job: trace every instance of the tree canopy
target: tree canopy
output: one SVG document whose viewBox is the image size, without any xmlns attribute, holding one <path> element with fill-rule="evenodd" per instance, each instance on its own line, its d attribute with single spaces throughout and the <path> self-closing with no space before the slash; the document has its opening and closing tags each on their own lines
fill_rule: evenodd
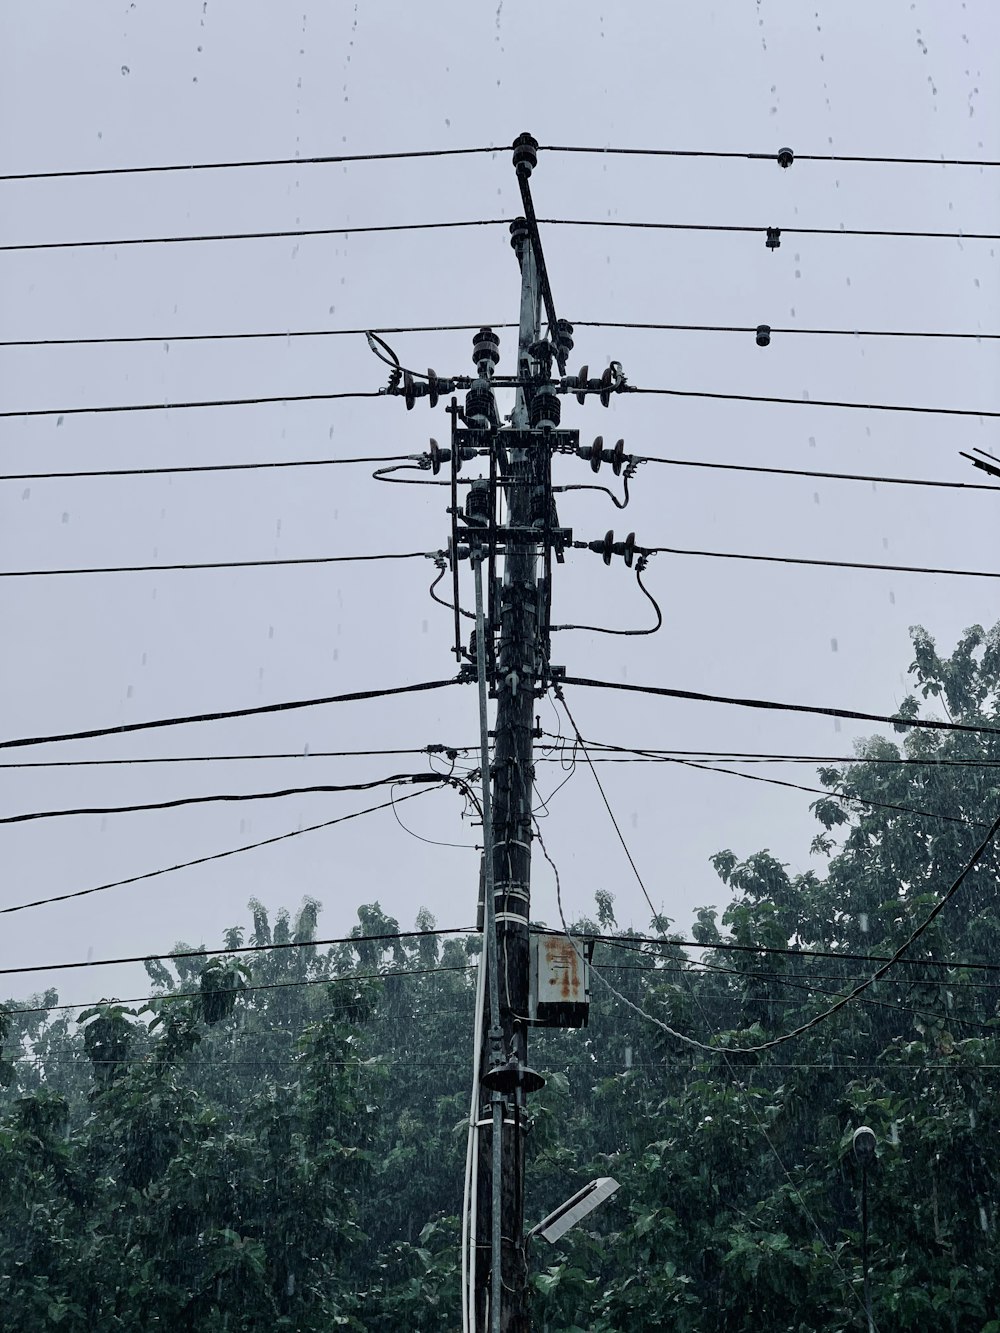
<svg viewBox="0 0 1000 1333">
<path fill-rule="evenodd" d="M 712 859 L 728 902 L 700 909 L 690 930 L 694 951 L 660 919 L 643 934 L 617 926 L 611 892 L 598 892 L 594 918 L 570 923 L 576 937 L 599 936 L 589 1028 L 532 1034 L 532 1063 L 548 1080 L 531 1105 L 526 1194 L 529 1215 L 541 1217 L 594 1175 L 615 1175 L 621 1191 L 553 1247 L 533 1240 L 530 1256 L 537 1328 L 557 1332 L 795 1333 L 863 1329 L 859 1162 L 851 1148 L 855 1128 L 869 1124 L 878 1144 L 868 1181 L 873 1319 L 880 1332 L 1000 1333 L 1000 1258 L 996 1241 L 1000 1120 L 998 852 L 992 844 L 942 913 L 883 979 L 799 1036 L 751 1054 L 832 1007 L 900 946 L 955 880 L 1000 810 L 1000 734 L 898 728 L 895 739 L 875 735 L 858 746 L 856 761 L 821 768 L 813 870 L 795 874 L 770 849 L 723 849 Z M 313 944 L 320 905 L 307 899 L 294 914 L 250 902 L 250 924 L 227 931 L 224 956 L 147 963 L 152 998 L 139 1007 L 108 998 L 75 1016 L 52 993 L 0 1006 L 0 1324 L 23 1333 L 144 1333 L 157 1328 L 229 1333 L 459 1330 L 458 1242 L 478 938 L 394 937 L 400 926 L 375 903 L 360 906 L 351 942 L 323 949 Z M 905 720 L 927 699 L 969 728 L 1000 725 L 1000 627 L 969 629 L 948 657 L 920 627 L 912 631 L 914 694 L 898 710 Z M 297 946 L 240 956 L 241 944 Z"/>
</svg>

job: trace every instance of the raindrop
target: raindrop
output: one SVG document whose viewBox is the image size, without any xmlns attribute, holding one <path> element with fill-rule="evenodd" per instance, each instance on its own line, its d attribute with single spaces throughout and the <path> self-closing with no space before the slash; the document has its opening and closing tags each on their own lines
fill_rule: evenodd
<svg viewBox="0 0 1000 1333">
<path fill-rule="evenodd" d="M 144 666 L 147 664 L 147 652 L 144 651 L 141 656 L 141 665 Z"/>
<path fill-rule="evenodd" d="M 273 640 L 275 631 L 273 625 L 270 625 L 268 631 L 268 636 L 269 640 Z"/>
<path fill-rule="evenodd" d="M 989 1231 L 989 1223 L 985 1207 L 981 1204 L 979 1207 L 979 1213 L 981 1228 L 984 1233 Z"/>
<path fill-rule="evenodd" d="M 130 73 L 130 68 L 126 65 L 121 65 L 121 76 L 128 76 Z"/>
<path fill-rule="evenodd" d="M 889 595 L 889 601 L 891 605 L 895 605 L 896 600 L 894 592 L 890 590 Z"/>
<path fill-rule="evenodd" d="M 819 492 L 814 492 L 813 496 L 814 504 L 819 505 L 820 503 L 820 497 Z"/>
<path fill-rule="evenodd" d="M 815 448 L 816 446 L 816 440 L 814 436 L 810 436 L 808 439 L 809 446 Z"/>
<path fill-rule="evenodd" d="M 134 692 L 134 688 L 132 684 L 128 684 L 126 691 L 126 699 L 132 699 Z"/>
<path fill-rule="evenodd" d="M 830 644 L 831 652 L 838 653 L 838 641 L 836 637 L 831 637 Z"/>
<path fill-rule="evenodd" d="M 860 912 L 858 918 L 859 927 L 862 932 L 867 934 L 869 930 L 869 920 L 867 912 Z"/>
<path fill-rule="evenodd" d="M 429 622 L 424 618 L 421 622 L 421 631 L 424 635 L 428 633 L 428 626 Z"/>
<path fill-rule="evenodd" d="M 56 422 L 56 426 L 58 427 L 62 425 L 64 421 L 64 417 L 62 415 L 58 415 Z"/>
<path fill-rule="evenodd" d="M 889 540 L 887 536 L 883 536 L 882 541 L 882 545 L 884 550 L 888 550 L 889 546 Z"/>
<path fill-rule="evenodd" d="M 28 500 L 30 499 L 31 491 L 30 487 L 24 489 L 21 497 L 22 501 Z"/>
<path fill-rule="evenodd" d="M 67 524 L 69 521 L 69 514 L 66 510 L 62 513 L 61 522 L 63 524 Z"/>
</svg>

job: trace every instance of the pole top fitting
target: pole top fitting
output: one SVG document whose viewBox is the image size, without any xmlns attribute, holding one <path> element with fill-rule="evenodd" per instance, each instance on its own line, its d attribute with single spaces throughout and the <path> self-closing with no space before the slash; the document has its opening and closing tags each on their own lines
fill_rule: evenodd
<svg viewBox="0 0 1000 1333">
<path fill-rule="evenodd" d="M 519 217 L 510 223 L 511 246 L 517 255 L 520 262 L 529 241 L 530 234 L 528 224 L 525 218 Z"/>
<path fill-rule="evenodd" d="M 518 176 L 528 177 L 537 164 L 538 142 L 530 133 L 523 133 L 517 137 L 513 145 L 513 163 Z"/>
</svg>

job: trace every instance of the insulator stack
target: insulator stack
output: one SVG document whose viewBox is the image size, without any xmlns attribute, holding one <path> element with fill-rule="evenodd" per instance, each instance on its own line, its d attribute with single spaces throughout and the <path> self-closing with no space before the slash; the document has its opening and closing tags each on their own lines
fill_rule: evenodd
<svg viewBox="0 0 1000 1333">
<path fill-rule="evenodd" d="M 561 414 L 561 404 L 557 396 L 555 388 L 550 384 L 543 384 L 536 389 L 531 400 L 529 415 L 532 428 L 546 430 L 556 429 L 559 425 Z"/>
</svg>

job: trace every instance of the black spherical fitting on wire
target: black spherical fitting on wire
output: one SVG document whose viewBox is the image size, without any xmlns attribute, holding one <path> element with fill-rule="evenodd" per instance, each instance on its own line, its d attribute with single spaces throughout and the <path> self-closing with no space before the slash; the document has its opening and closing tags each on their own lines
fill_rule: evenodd
<svg viewBox="0 0 1000 1333">
<path fill-rule="evenodd" d="M 756 346 L 765 347 L 769 345 L 771 340 L 771 327 L 766 324 L 759 324 L 756 329 Z"/>
<path fill-rule="evenodd" d="M 767 227 L 766 232 L 766 248 L 773 250 L 780 247 L 780 238 L 781 232 L 780 228 L 771 227 Z"/>
<path fill-rule="evenodd" d="M 794 160 L 793 150 L 788 147 L 781 147 L 777 154 L 777 162 L 781 168 L 786 169 L 790 167 Z"/>
</svg>

